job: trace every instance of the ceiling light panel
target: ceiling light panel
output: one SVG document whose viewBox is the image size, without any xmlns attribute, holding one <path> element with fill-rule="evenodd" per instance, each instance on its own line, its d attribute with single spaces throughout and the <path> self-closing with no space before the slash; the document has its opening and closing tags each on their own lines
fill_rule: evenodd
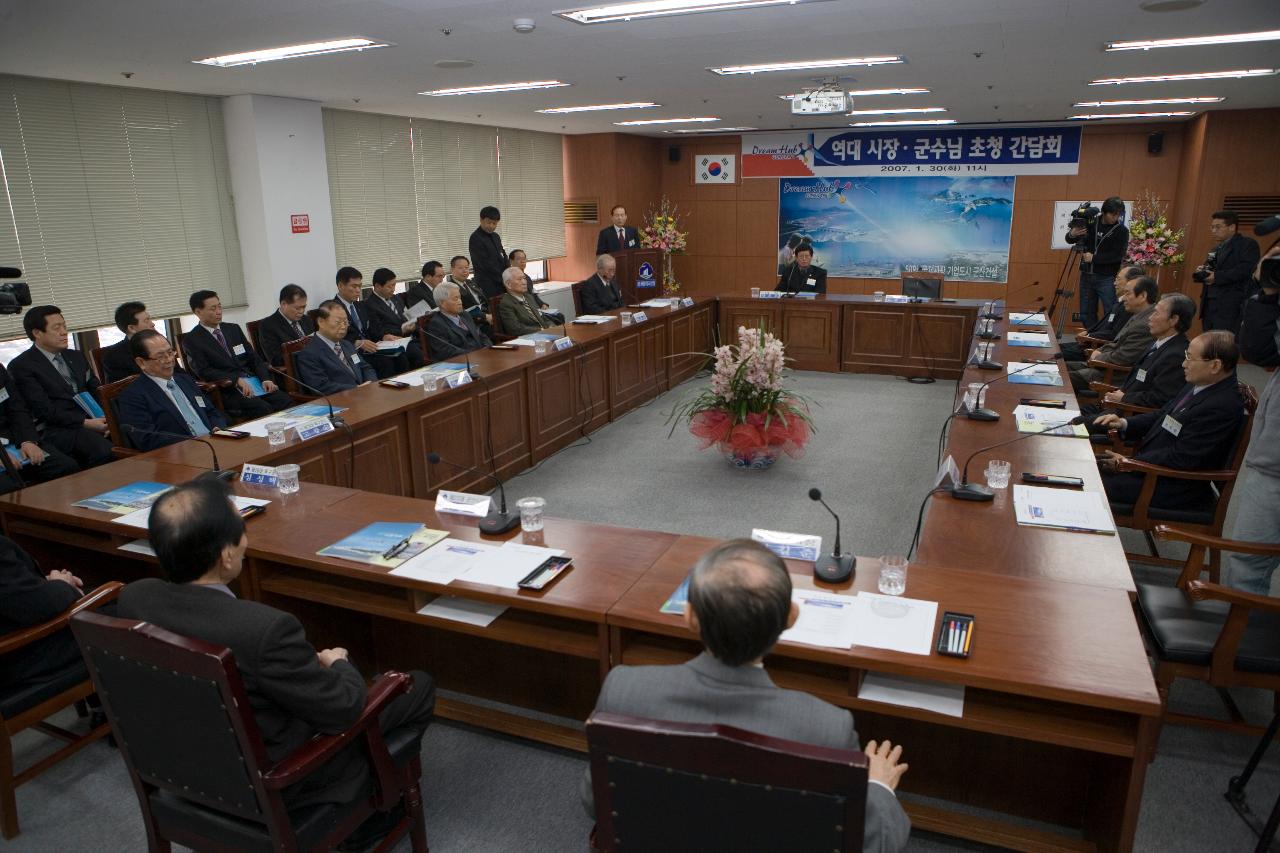
<svg viewBox="0 0 1280 853">
<path fill-rule="evenodd" d="M 946 108 L 938 107 L 914 107 L 910 108 L 896 108 L 872 110 L 856 110 L 848 112 L 847 115 L 851 116 L 874 115 L 913 114 L 947 112 Z"/>
<path fill-rule="evenodd" d="M 1067 116 L 1073 120 L 1096 120 L 1142 118 L 1181 117 L 1187 117 L 1195 115 L 1195 111 L 1173 111 L 1169 112 L 1145 112 L 1102 114 L 1084 114 Z"/>
<path fill-rule="evenodd" d="M 451 88 L 419 92 L 420 95 L 439 97 L 478 94 L 513 92 L 562 87 L 571 85 L 554 79 L 547 81 L 533 81 L 493 84 Z"/>
<path fill-rule="evenodd" d="M 672 129 L 663 131 L 664 133 L 673 134 L 702 134 L 717 133 L 740 132 L 754 131 L 759 128 L 743 126 L 741 127 L 694 128 Z"/>
<path fill-rule="evenodd" d="M 879 56 L 873 57 L 839 58 L 803 61 L 767 63 L 707 68 L 707 70 L 722 76 L 817 69 L 894 64 L 899 64 L 905 61 L 902 56 Z"/>
<path fill-rule="evenodd" d="M 651 108 L 662 106 L 652 102 L 630 102 L 626 103 L 619 103 L 565 107 L 549 108 L 537 110 L 536 112 L 546 114 L 566 114 L 584 112 Z"/>
<path fill-rule="evenodd" d="M 232 67 L 347 52 L 367 50 L 391 46 L 391 44 L 358 37 L 348 37 L 340 39 L 264 49 L 194 60 L 194 64 L 202 64 L 220 67 Z"/>
<path fill-rule="evenodd" d="M 1143 76 L 1133 77 L 1107 78 L 1090 81 L 1089 85 L 1113 85 L 1135 83 L 1190 81 L 1197 80 L 1250 78 L 1273 75 L 1277 73 L 1277 69 L 1250 69 L 1225 71 Z"/>
<path fill-rule="evenodd" d="M 1185 97 L 1183 98 L 1148 99 L 1113 100 L 1086 102 L 1078 102 L 1072 105 L 1077 108 L 1090 108 L 1114 106 L 1136 106 L 1217 103 L 1224 101 L 1224 97 Z"/>
<path fill-rule="evenodd" d="M 921 119 L 917 120 L 895 120 L 873 121 L 850 123 L 849 126 L 856 127 L 897 126 L 902 126 L 913 125 L 918 126 L 947 125 L 956 124 L 958 120 L 952 119 Z"/>
<path fill-rule="evenodd" d="M 555 15 L 580 24 L 600 24 L 669 16 L 721 11 L 735 11 L 762 7 L 791 6 L 809 2 L 822 2 L 826 0 L 649 0 L 645 2 L 634 2 L 559 11 Z"/>
<path fill-rule="evenodd" d="M 701 123 L 716 122 L 722 120 L 718 117 L 685 117 L 683 118 L 651 119 L 645 120 L 633 120 L 612 123 L 618 126 L 638 126 L 683 123 Z"/>
<path fill-rule="evenodd" d="M 1152 40 L 1141 40 L 1106 43 L 1105 50 L 1109 52 L 1132 50 L 1143 50 L 1178 47 L 1236 44 L 1280 40 L 1280 30 L 1261 32 L 1183 37 Z"/>
</svg>

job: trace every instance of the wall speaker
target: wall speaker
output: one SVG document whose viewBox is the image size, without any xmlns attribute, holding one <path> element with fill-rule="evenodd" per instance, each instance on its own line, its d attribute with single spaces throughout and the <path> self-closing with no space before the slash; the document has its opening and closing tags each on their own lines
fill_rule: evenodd
<svg viewBox="0 0 1280 853">
<path fill-rule="evenodd" d="M 668 147 L 668 158 L 670 163 L 678 163 L 681 158 L 681 151 L 680 146 L 672 145 Z"/>
<path fill-rule="evenodd" d="M 1163 148 L 1164 132 L 1153 132 L 1148 135 L 1147 146 L 1148 153 L 1152 155 L 1157 155 L 1161 153 Z"/>
</svg>

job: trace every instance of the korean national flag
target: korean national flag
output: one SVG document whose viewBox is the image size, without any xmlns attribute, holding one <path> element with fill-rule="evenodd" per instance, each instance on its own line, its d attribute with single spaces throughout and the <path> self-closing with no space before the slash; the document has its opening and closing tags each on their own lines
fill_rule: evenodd
<svg viewBox="0 0 1280 853">
<path fill-rule="evenodd" d="M 695 183 L 702 184 L 732 184 L 736 183 L 735 166 L 735 154 L 725 154 L 719 155 L 709 154 L 699 156 L 696 162 Z"/>
</svg>

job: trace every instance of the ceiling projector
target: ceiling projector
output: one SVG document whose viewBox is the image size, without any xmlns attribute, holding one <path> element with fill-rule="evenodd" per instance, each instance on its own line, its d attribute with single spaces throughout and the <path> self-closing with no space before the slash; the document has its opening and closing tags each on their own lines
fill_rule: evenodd
<svg viewBox="0 0 1280 853">
<path fill-rule="evenodd" d="M 844 91 L 819 90 L 797 95 L 791 100 L 791 112 L 795 115 L 825 115 L 846 113 L 848 109 L 848 98 Z"/>
</svg>

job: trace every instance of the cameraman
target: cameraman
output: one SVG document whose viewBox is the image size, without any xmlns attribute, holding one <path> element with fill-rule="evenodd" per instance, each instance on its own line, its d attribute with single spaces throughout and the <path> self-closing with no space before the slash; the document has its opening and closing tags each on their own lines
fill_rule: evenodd
<svg viewBox="0 0 1280 853">
<path fill-rule="evenodd" d="M 1271 543 L 1280 542 L 1280 384 L 1277 380 L 1278 373 L 1273 375 L 1260 396 L 1252 427 L 1250 442 L 1244 461 L 1244 469 L 1233 496 L 1235 519 L 1227 537 L 1245 541 Z M 1244 303 L 1240 339 L 1241 354 L 1262 368 L 1280 365 L 1280 331 L 1277 327 L 1280 316 L 1280 247 L 1280 242 L 1270 248 L 1252 275 L 1262 290 Z M 1272 576 L 1280 561 L 1274 557 L 1227 552 L 1225 582 L 1238 589 L 1262 595 L 1270 595 Z"/>
<path fill-rule="evenodd" d="M 1097 322 L 1097 305 L 1101 300 L 1104 316 L 1116 306 L 1114 279 L 1127 252 L 1129 240 L 1129 229 L 1119 221 L 1125 211 L 1122 199 L 1113 195 L 1102 203 L 1100 215 L 1082 217 L 1084 222 L 1073 218 L 1073 225 L 1066 235 L 1066 242 L 1075 245 L 1082 252 L 1080 267 L 1080 324 L 1086 329 Z"/>
<path fill-rule="evenodd" d="M 1204 263 L 1193 272 L 1193 279 L 1203 284 L 1201 308 L 1202 326 L 1204 330 L 1223 329 L 1237 333 L 1240 327 L 1243 305 L 1251 290 L 1251 276 L 1259 262 L 1259 247 L 1254 240 L 1238 233 L 1238 215 L 1233 211 L 1217 211 L 1212 216 L 1210 228 L 1214 238 L 1220 242 Z"/>
</svg>

